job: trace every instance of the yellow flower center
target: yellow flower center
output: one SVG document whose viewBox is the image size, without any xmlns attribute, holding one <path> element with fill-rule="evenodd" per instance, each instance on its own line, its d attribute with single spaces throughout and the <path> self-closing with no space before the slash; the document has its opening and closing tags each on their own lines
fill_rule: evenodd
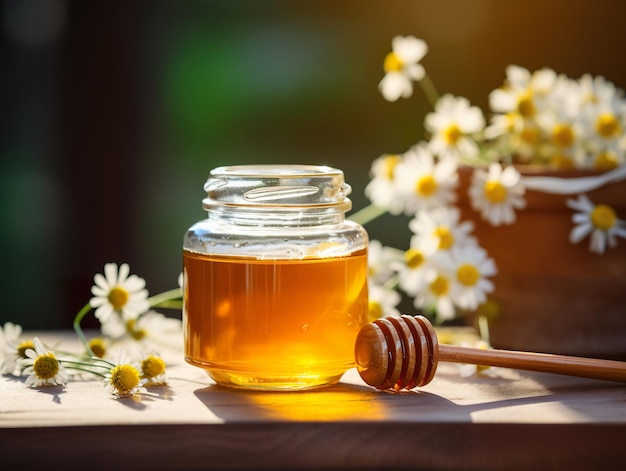
<svg viewBox="0 0 626 471">
<path fill-rule="evenodd" d="M 409 248 L 405 253 L 405 261 L 408 267 L 414 269 L 419 267 L 423 263 L 424 259 L 424 255 L 419 251 L 415 249 Z"/>
<path fill-rule="evenodd" d="M 598 170 L 610 170 L 616 168 L 618 165 L 618 161 L 617 157 L 613 152 L 605 151 L 596 156 L 594 163 L 594 168 Z"/>
<path fill-rule="evenodd" d="M 404 63 L 396 53 L 392 51 L 385 57 L 383 66 L 385 73 L 394 72 L 398 72 L 402 70 L 404 66 Z"/>
<path fill-rule="evenodd" d="M 485 302 L 480 305 L 477 310 L 477 314 L 486 318 L 490 320 L 495 320 L 499 316 L 500 312 L 500 307 L 498 303 L 492 299 L 488 298 Z"/>
<path fill-rule="evenodd" d="M 495 204 L 501 203 L 505 201 L 507 197 L 507 189 L 498 181 L 489 181 L 485 183 L 484 190 L 484 194 L 488 201 Z"/>
<path fill-rule="evenodd" d="M 439 297 L 440 297 L 448 293 L 449 288 L 449 284 L 448 280 L 440 275 L 439 274 L 434 281 L 430 283 L 429 287 L 432 293 Z"/>
<path fill-rule="evenodd" d="M 145 330 L 143 329 L 137 329 L 136 326 L 136 320 L 132 319 L 126 322 L 127 331 L 131 336 L 133 338 L 136 340 L 142 340 L 147 334 Z"/>
<path fill-rule="evenodd" d="M 449 229 L 445 227 L 441 226 L 435 230 L 435 235 L 439 240 L 438 248 L 441 250 L 446 250 L 453 246 L 454 242 L 454 237 Z"/>
<path fill-rule="evenodd" d="M 442 132 L 443 138 L 447 144 L 452 146 L 456 144 L 458 140 L 462 137 L 462 132 L 456 124 L 452 124 L 445 128 Z"/>
<path fill-rule="evenodd" d="M 601 136 L 605 138 L 610 138 L 615 136 L 619 134 L 621 130 L 620 124 L 616 116 L 611 113 L 602 113 L 598 118 L 595 124 L 595 128 L 597 133 Z"/>
<path fill-rule="evenodd" d="M 518 97 L 517 104 L 517 109 L 519 114 L 525 118 L 532 118 L 535 114 L 536 110 L 532 95 L 530 92 L 526 92 Z"/>
<path fill-rule="evenodd" d="M 163 374 L 166 368 L 165 363 L 162 359 L 153 355 L 149 355 L 148 357 L 143 360 L 141 364 L 142 374 L 142 378 L 146 378 L 151 379 Z"/>
<path fill-rule="evenodd" d="M 505 114 L 505 121 L 504 128 L 507 133 L 513 133 L 515 130 L 516 120 L 517 122 L 517 117 L 515 113 L 510 112 Z"/>
<path fill-rule="evenodd" d="M 127 303 L 129 298 L 129 294 L 127 290 L 119 286 L 114 286 L 110 291 L 108 295 L 108 300 L 114 308 L 116 310 L 120 310 Z"/>
<path fill-rule="evenodd" d="M 417 193 L 423 196 L 429 196 L 436 192 L 438 186 L 436 181 L 432 175 L 427 175 L 422 177 L 418 181 L 416 185 L 416 189 Z"/>
<path fill-rule="evenodd" d="M 33 366 L 33 371 L 39 379 L 48 380 L 54 377 L 59 371 L 59 363 L 53 353 L 49 352 L 38 356 L 35 360 Z"/>
<path fill-rule="evenodd" d="M 460 283 L 466 286 L 473 286 L 477 283 L 480 278 L 480 273 L 478 269 L 474 265 L 470 264 L 463 264 L 458 267 L 456 274 L 458 279 Z"/>
<path fill-rule="evenodd" d="M 552 167 L 562 170 L 573 169 L 575 166 L 574 162 L 571 156 L 559 153 L 556 153 L 551 156 L 550 163 Z"/>
<path fill-rule="evenodd" d="M 90 340 L 88 344 L 93 354 L 99 358 L 103 358 L 106 354 L 106 347 L 105 342 L 103 338 L 98 337 Z"/>
<path fill-rule="evenodd" d="M 34 350 L 35 348 L 34 344 L 32 340 L 28 340 L 20 343 L 17 348 L 17 353 L 18 357 L 24 359 L 28 358 L 25 352 L 29 349 L 30 349 Z"/>
<path fill-rule="evenodd" d="M 136 368 L 128 364 L 124 364 L 116 366 L 111 370 L 110 385 L 114 387 L 120 394 L 129 394 L 133 389 L 139 385 L 140 381 L 140 375 Z"/>
<path fill-rule="evenodd" d="M 554 144 L 560 147 L 564 148 L 568 148 L 572 146 L 574 141 L 574 133 L 570 125 L 564 124 L 557 124 L 552 131 L 552 137 Z"/>
<path fill-rule="evenodd" d="M 590 215 L 590 219 L 592 223 L 597 229 L 604 230 L 608 230 L 614 226 L 617 219 L 615 211 L 609 205 L 600 204 L 595 206 Z"/>
<path fill-rule="evenodd" d="M 396 155 L 390 155 L 385 157 L 383 161 L 384 169 L 384 174 L 388 180 L 393 180 L 394 174 L 394 170 L 396 166 L 401 160 L 400 156 Z"/>
<path fill-rule="evenodd" d="M 371 320 L 375 320 L 383 316 L 383 311 L 382 307 L 380 303 L 376 301 L 369 301 L 368 305 L 368 309 L 369 319 Z"/>
<path fill-rule="evenodd" d="M 520 135 L 522 141 L 528 144 L 536 144 L 539 139 L 539 131 L 537 128 L 530 126 L 525 126 Z"/>
</svg>

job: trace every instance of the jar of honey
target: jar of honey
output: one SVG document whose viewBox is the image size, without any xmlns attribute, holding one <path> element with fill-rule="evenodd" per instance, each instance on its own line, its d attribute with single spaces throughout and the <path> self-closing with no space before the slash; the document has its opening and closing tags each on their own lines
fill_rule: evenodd
<svg viewBox="0 0 626 471">
<path fill-rule="evenodd" d="M 216 383 L 231 387 L 270 390 L 292 390 L 312 388 L 336 383 L 346 370 L 354 366 L 354 343 L 360 328 L 368 322 L 367 261 L 368 236 L 364 228 L 344 217 L 351 208 L 350 189 L 341 170 L 325 166 L 301 165 L 238 165 L 213 169 L 203 189 L 208 193 L 202 204 L 209 216 L 189 228 L 184 237 L 183 252 L 184 305 L 183 312 L 185 358 L 188 363 L 203 368 Z"/>
</svg>

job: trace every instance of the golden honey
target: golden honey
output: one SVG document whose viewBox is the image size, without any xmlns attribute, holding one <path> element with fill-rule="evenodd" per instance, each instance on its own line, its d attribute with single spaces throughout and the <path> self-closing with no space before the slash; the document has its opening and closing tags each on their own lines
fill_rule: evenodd
<svg viewBox="0 0 626 471">
<path fill-rule="evenodd" d="M 187 339 L 185 353 L 188 362 L 205 369 L 217 383 L 251 388 L 296 389 L 336 383 L 345 371 L 354 365 L 354 341 L 359 330 L 367 321 L 367 253 L 362 250 L 348 256 L 328 258 L 308 258 L 300 260 L 269 260 L 205 255 L 184 251 L 185 301 L 185 332 Z"/>
</svg>

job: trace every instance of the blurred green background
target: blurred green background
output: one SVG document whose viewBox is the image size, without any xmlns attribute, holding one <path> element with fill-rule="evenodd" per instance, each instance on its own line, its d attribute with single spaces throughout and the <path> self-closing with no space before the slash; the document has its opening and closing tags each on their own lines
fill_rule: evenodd
<svg viewBox="0 0 626 471">
<path fill-rule="evenodd" d="M 107 262 L 130 263 L 131 271 L 146 279 L 151 294 L 176 287 L 181 267 L 181 239 L 187 227 L 206 216 L 201 207 L 202 186 L 213 166 L 246 163 L 314 163 L 341 167 L 354 190 L 352 198 L 356 210 L 369 204 L 363 194 L 372 160 L 384 153 L 403 152 L 423 137 L 422 119 L 430 108 L 418 89 L 411 99 L 387 104 L 376 89 L 383 74 L 382 63 L 394 35 L 414 35 L 427 41 L 430 51 L 422 62 L 441 93 L 461 94 L 486 110 L 488 93 L 502 83 L 506 65 L 517 64 L 533 70 L 546 66 L 576 78 L 585 73 L 603 75 L 620 87 L 626 87 L 624 2 L 605 0 L 520 0 L 258 1 L 242 0 L 216 1 L 183 0 L 122 1 L 2 0 L 0 89 L 2 94 L 0 201 L 2 300 L 0 322 L 13 321 L 28 329 L 70 328 L 75 314 L 89 300 L 93 277 Z M 404 249 L 410 237 L 404 218 L 384 216 L 367 227 L 371 237 Z"/>
</svg>

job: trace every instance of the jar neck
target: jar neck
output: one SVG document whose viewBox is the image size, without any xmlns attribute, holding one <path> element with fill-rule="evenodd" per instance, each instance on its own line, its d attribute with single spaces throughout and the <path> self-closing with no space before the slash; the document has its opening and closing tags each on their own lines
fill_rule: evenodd
<svg viewBox="0 0 626 471">
<path fill-rule="evenodd" d="M 237 206 L 216 206 L 208 208 L 208 219 L 218 221 L 222 224 L 231 224 L 240 226 L 269 228 L 300 227 L 307 227 L 342 224 L 345 220 L 345 212 L 350 209 L 349 199 L 340 206 L 320 207 L 259 207 Z"/>
<path fill-rule="evenodd" d="M 250 165 L 219 167 L 213 170 L 204 186 L 207 196 L 203 201 L 203 206 L 209 213 L 209 219 L 219 220 L 220 223 L 254 227 L 295 227 L 339 224 L 345 220 L 345 213 L 351 209 L 351 202 L 348 197 L 351 192 L 351 186 L 344 181 L 343 171 L 325 166 L 295 165 Z"/>
</svg>

